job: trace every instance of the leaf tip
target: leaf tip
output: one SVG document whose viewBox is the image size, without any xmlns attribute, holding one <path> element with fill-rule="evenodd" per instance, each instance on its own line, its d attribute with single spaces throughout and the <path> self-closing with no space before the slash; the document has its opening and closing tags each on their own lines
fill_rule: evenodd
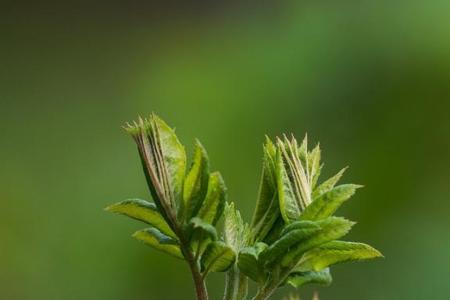
<svg viewBox="0 0 450 300">
<path fill-rule="evenodd" d="M 117 203 L 113 204 L 111 204 L 103 208 L 104 211 L 115 213 L 116 211 Z"/>
<path fill-rule="evenodd" d="M 132 238 L 142 241 L 141 238 L 144 230 L 137 230 L 139 231 L 135 231 L 131 236 Z"/>
<path fill-rule="evenodd" d="M 372 247 L 371 246 L 374 256 L 373 254 L 373 258 L 380 258 L 384 259 L 385 257 L 380 251 Z"/>
</svg>

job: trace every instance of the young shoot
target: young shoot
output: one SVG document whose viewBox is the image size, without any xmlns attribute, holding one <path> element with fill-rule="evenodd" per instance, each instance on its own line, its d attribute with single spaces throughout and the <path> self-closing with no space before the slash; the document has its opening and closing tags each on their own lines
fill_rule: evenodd
<svg viewBox="0 0 450 300">
<path fill-rule="evenodd" d="M 355 223 L 333 214 L 362 186 L 353 184 L 337 185 L 346 168 L 321 183 L 319 177 L 322 169 L 320 145 L 309 150 L 306 136 L 300 144 L 293 136 L 277 138 L 273 141 L 267 137 L 263 147 L 263 161 L 261 181 L 252 221 L 247 224 L 242 218 L 234 203 L 227 201 L 227 191 L 222 175 L 218 171 L 211 172 L 207 151 L 197 139 L 194 145 L 194 152 L 188 170 L 185 149 L 178 139 L 173 129 L 155 114 L 151 114 L 148 119 L 141 119 L 123 127 L 135 140 L 152 201 L 139 199 L 128 199 L 109 206 L 105 210 L 121 214 L 146 224 L 145 228 L 134 233 L 134 238 L 155 249 L 185 261 L 191 272 L 198 300 L 208 300 L 206 280 L 211 272 L 225 272 L 225 284 L 223 300 L 268 300 L 276 290 L 287 285 L 299 288 L 307 284 L 329 285 L 332 280 L 330 268 L 334 264 L 382 257 L 381 253 L 367 244 L 341 240 Z M 255 282 L 257 293 L 252 296 L 248 296 L 249 281 Z M 224 227 L 221 231 L 215 225 L 224 214 Z"/>
</svg>

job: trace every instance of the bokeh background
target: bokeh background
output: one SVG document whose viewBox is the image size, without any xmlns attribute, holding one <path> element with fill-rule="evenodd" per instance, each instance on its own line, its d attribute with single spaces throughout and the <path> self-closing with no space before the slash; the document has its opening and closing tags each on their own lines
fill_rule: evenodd
<svg viewBox="0 0 450 300">
<path fill-rule="evenodd" d="M 387 258 L 362 264 L 339 265 L 333 268 L 334 282 L 332 286 L 319 289 L 322 299 L 396 300 L 401 299 L 450 299 L 450 1 L 421 1 L 345 1 L 131 1 L 100 3 L 91 2 L 21 3 L 14 1 L 2 4 L 0 17 L 0 299 L 10 300 L 53 299 L 109 299 L 194 299 L 190 275 L 183 263 L 147 248 L 129 236 L 142 225 L 102 212 L 105 205 L 130 197 L 149 198 L 133 141 L 119 128 L 124 122 L 154 111 L 176 127 L 178 135 L 191 154 L 194 137 L 198 137 L 209 151 L 212 167 L 222 172 L 229 188 L 229 196 L 249 220 L 256 197 L 264 136 L 292 132 L 300 138 L 307 132 L 313 142 L 320 141 L 326 164 L 324 174 L 331 175 L 345 165 L 351 165 L 343 181 L 366 185 L 339 213 L 359 222 L 347 238 L 368 242 L 381 250 Z M 211 299 L 221 299 L 222 275 L 210 278 Z M 280 299 L 293 290 L 285 287 L 273 299 Z M 308 288 L 301 292 L 307 300 L 312 290 Z"/>
</svg>

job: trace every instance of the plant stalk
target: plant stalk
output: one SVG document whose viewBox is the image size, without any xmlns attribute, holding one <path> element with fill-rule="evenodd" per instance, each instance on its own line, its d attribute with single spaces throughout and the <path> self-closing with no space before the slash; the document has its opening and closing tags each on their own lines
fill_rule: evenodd
<svg viewBox="0 0 450 300">
<path fill-rule="evenodd" d="M 197 299 L 200 300 L 208 300 L 208 295 L 205 282 L 204 279 L 201 274 L 197 262 L 193 261 L 194 260 L 189 260 L 188 262 L 192 275 L 196 291 Z"/>
<path fill-rule="evenodd" d="M 251 300 L 267 300 L 275 291 L 288 277 L 292 268 L 290 268 L 282 272 L 276 276 L 277 280 L 270 280 L 263 285 L 260 289 L 258 289 L 257 293 L 253 299 Z"/>
<path fill-rule="evenodd" d="M 252 300 L 265 300 L 269 299 L 269 298 L 273 293 L 276 289 L 276 287 L 274 288 L 264 287 L 260 289 Z"/>
<path fill-rule="evenodd" d="M 191 271 L 192 276 L 196 290 L 197 300 L 208 300 L 208 295 L 206 286 L 205 281 L 202 275 L 200 270 L 200 266 L 198 260 L 193 254 L 186 239 L 182 230 L 177 226 L 175 226 L 176 230 L 176 233 L 180 240 L 181 249 Z"/>
<path fill-rule="evenodd" d="M 248 279 L 245 275 L 241 274 L 236 264 L 227 272 L 226 276 L 225 291 L 224 295 L 223 300 L 242 300 L 246 299 L 248 291 Z"/>
</svg>

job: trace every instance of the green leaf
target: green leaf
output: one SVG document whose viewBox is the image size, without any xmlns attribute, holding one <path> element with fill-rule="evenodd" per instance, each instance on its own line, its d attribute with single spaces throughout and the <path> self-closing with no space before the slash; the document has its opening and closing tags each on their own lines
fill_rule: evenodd
<svg viewBox="0 0 450 300">
<path fill-rule="evenodd" d="M 171 255 L 178 258 L 183 259 L 183 256 L 178 243 L 176 240 L 160 232 L 158 229 L 152 227 L 142 230 L 140 230 L 134 233 L 133 237 L 147 245 L 151 246 L 153 248 Z"/>
<path fill-rule="evenodd" d="M 109 206 L 104 209 L 110 212 L 121 214 L 129 217 L 146 223 L 156 228 L 164 234 L 173 238 L 177 238 L 175 234 L 169 226 L 165 220 L 159 212 L 155 204 L 139 199 L 129 199 Z"/>
<path fill-rule="evenodd" d="M 282 266 L 289 266 L 296 265 L 303 254 L 307 251 L 319 246 L 323 244 L 340 238 L 346 235 L 354 224 L 354 222 L 338 217 L 329 217 L 329 218 L 315 222 L 318 226 L 319 224 L 320 230 L 316 231 L 309 235 L 299 243 L 289 249 L 288 253 L 284 256 L 281 262 Z M 297 230 L 292 230 L 285 235 L 289 235 L 291 232 L 295 232 Z"/>
<path fill-rule="evenodd" d="M 307 150 L 307 138 L 305 137 L 304 141 L 300 147 L 297 146 L 297 142 L 293 136 L 290 142 L 285 135 L 284 140 L 278 139 L 277 144 L 278 149 L 281 154 L 281 159 L 277 159 L 277 164 L 276 173 L 280 206 L 280 210 L 285 222 L 288 223 L 298 220 L 301 213 L 311 202 L 312 190 L 312 186 L 318 175 L 320 164 L 320 151 L 318 147 L 311 154 Z"/>
<path fill-rule="evenodd" d="M 308 150 L 307 152 L 308 146 L 308 137 L 306 133 L 305 135 L 300 146 L 299 148 L 298 146 L 298 156 L 301 160 L 306 161 L 307 157 Z M 292 138 L 295 143 L 296 145 L 296 141 Z"/>
<path fill-rule="evenodd" d="M 169 222 L 174 222 L 177 206 L 181 202 L 183 182 L 185 174 L 186 162 L 186 156 L 184 148 L 178 140 L 173 130 L 167 124 L 154 114 L 148 119 L 139 118 L 138 123 L 134 122 L 133 125 L 128 124 L 124 127 L 133 137 L 137 145 L 147 182 L 155 202 L 160 210 L 165 219 Z"/>
<path fill-rule="evenodd" d="M 187 232 L 191 248 L 198 257 L 205 249 L 209 242 L 217 240 L 217 232 L 215 227 L 205 222 L 199 218 L 196 217 L 191 219 L 187 227 Z"/>
<path fill-rule="evenodd" d="M 277 240 L 279 239 L 281 232 L 285 226 L 285 223 L 283 218 L 280 213 L 277 219 L 272 227 L 268 233 L 263 240 L 263 242 L 269 245 L 273 243 Z"/>
<path fill-rule="evenodd" d="M 183 211 L 182 213 L 185 217 L 188 220 L 197 214 L 206 195 L 208 186 L 209 174 L 209 160 L 206 151 L 199 141 L 197 139 L 195 146 L 195 150 L 192 165 L 185 179 L 183 194 Z"/>
<path fill-rule="evenodd" d="M 181 200 L 182 190 L 186 167 L 186 155 L 184 147 L 179 141 L 174 130 L 167 125 L 161 118 L 153 114 L 152 118 L 154 122 L 156 130 L 156 135 L 158 139 L 157 143 L 160 145 L 164 164 L 168 174 L 169 185 L 176 200 Z"/>
<path fill-rule="evenodd" d="M 341 169 L 338 173 L 321 184 L 318 187 L 314 189 L 312 197 L 314 199 L 320 196 L 324 193 L 332 189 L 335 185 L 340 179 L 344 173 L 348 168 L 349 167 L 344 167 L 346 168 Z"/>
<path fill-rule="evenodd" d="M 251 225 L 253 237 L 253 240 L 258 241 L 264 240 L 264 239 L 269 232 L 276 221 L 280 213 L 277 195 L 277 187 L 275 173 L 276 149 L 270 138 L 266 137 L 266 142 L 263 149 L 264 150 L 263 167 L 257 202 Z"/>
<path fill-rule="evenodd" d="M 224 228 L 224 239 L 226 244 L 232 248 L 235 252 L 239 252 L 242 247 L 246 246 L 249 238 L 249 229 L 247 224 L 245 224 L 239 212 L 235 208 L 233 203 L 226 203 L 225 207 Z"/>
<path fill-rule="evenodd" d="M 297 228 L 287 231 L 280 238 L 264 251 L 260 255 L 261 261 L 266 265 L 271 265 L 289 253 L 291 248 L 293 248 L 301 242 L 306 240 L 310 237 L 314 235 L 321 230 L 320 226 L 314 222 L 297 221 L 295 224 L 298 225 Z"/>
<path fill-rule="evenodd" d="M 242 273 L 249 277 L 253 280 L 262 283 L 266 279 L 266 275 L 264 271 L 264 267 L 262 263 L 259 259 L 259 254 L 265 250 L 268 246 L 264 243 L 258 243 L 253 247 L 249 247 L 243 248 L 240 252 L 238 256 L 238 266 Z"/>
<path fill-rule="evenodd" d="M 321 155 L 320 145 L 318 144 L 312 151 L 308 153 L 308 157 L 309 177 L 311 180 L 311 189 L 312 187 L 313 189 L 316 184 L 321 171 L 321 167 L 320 163 Z"/>
<path fill-rule="evenodd" d="M 305 221 L 297 221 L 290 224 L 284 227 L 280 235 L 283 236 L 287 234 L 289 232 L 295 230 L 302 230 L 312 228 L 316 229 L 320 229 L 320 223 L 312 221 L 307 220 Z"/>
<path fill-rule="evenodd" d="M 276 176 L 278 192 L 279 204 L 280 211 L 283 218 L 286 223 L 289 223 L 293 221 L 298 219 L 301 213 L 301 209 L 296 200 L 294 189 L 291 183 L 283 162 L 281 151 L 278 151 L 276 158 Z"/>
<path fill-rule="evenodd" d="M 317 272 L 312 271 L 304 272 L 298 272 L 290 274 L 287 280 L 287 283 L 296 288 L 298 288 L 306 284 L 314 284 L 327 285 L 331 284 L 332 280 L 331 273 L 330 275 L 329 269 L 324 269 L 324 270 Z"/>
<path fill-rule="evenodd" d="M 208 188 L 206 196 L 200 209 L 197 215 L 200 218 L 204 221 L 210 224 L 215 225 L 222 214 L 226 200 L 226 188 L 222 177 L 219 172 L 214 172 L 210 174 L 208 184 Z"/>
<path fill-rule="evenodd" d="M 347 200 L 355 193 L 356 189 L 362 187 L 359 185 L 349 184 L 345 184 L 336 187 L 326 192 L 314 200 L 303 212 L 300 217 L 301 220 L 318 220 L 326 218 L 330 216 Z"/>
<path fill-rule="evenodd" d="M 217 240 L 217 232 L 215 227 L 205 222 L 201 219 L 197 217 L 193 217 L 190 221 L 188 225 L 188 232 L 189 236 L 190 236 L 197 231 L 202 232 L 204 236 L 213 240 Z"/>
<path fill-rule="evenodd" d="M 203 276 L 210 272 L 223 272 L 227 270 L 234 264 L 236 257 L 235 252 L 228 246 L 224 243 L 220 241 L 216 241 L 209 244 L 201 258 L 201 264 Z"/>
<path fill-rule="evenodd" d="M 226 203 L 224 215 L 224 239 L 226 244 L 237 254 L 249 242 L 250 236 L 250 231 L 248 225 L 243 220 L 238 210 L 236 210 L 233 203 Z M 248 277 L 242 274 L 237 265 L 235 260 L 232 267 L 230 267 L 226 274 L 226 283 L 224 300 L 245 300 L 248 292 Z"/>
<path fill-rule="evenodd" d="M 309 251 L 303 256 L 296 270 L 303 271 L 311 270 L 315 271 L 319 271 L 334 264 L 352 261 L 358 261 L 371 259 L 379 257 L 383 255 L 377 250 L 367 244 L 341 241 L 332 241 Z"/>
</svg>

